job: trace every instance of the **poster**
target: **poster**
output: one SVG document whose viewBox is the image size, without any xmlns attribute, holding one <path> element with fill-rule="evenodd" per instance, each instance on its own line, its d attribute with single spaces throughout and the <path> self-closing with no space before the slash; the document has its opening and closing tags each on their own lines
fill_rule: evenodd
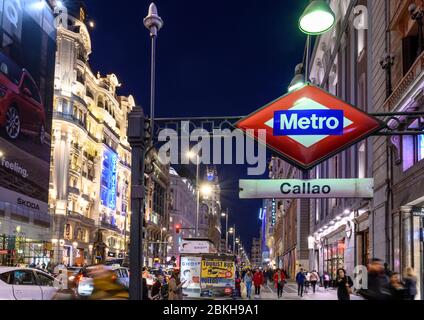
<svg viewBox="0 0 424 320">
<path fill-rule="evenodd" d="M 182 287 L 184 294 L 191 298 L 200 298 L 200 281 L 201 257 L 187 257 L 181 256 L 181 281 L 184 283 Z"/>
<path fill-rule="evenodd" d="M 230 295 L 233 291 L 235 287 L 235 264 L 234 260 L 218 259 L 204 257 L 202 261 L 201 272 L 201 294 L 204 298 L 204 296 L 214 297 L 218 296 L 226 296 Z"/>
</svg>

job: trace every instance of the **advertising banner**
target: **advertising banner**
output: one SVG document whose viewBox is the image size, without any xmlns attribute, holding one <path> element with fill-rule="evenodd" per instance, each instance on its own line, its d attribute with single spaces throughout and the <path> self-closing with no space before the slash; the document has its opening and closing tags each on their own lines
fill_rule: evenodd
<svg viewBox="0 0 424 320">
<path fill-rule="evenodd" d="M 212 258 L 204 257 L 202 261 L 201 272 L 201 282 L 202 296 L 222 296 L 230 294 L 234 290 L 235 286 L 235 264 L 234 260 L 227 260 L 223 258 Z"/>
<path fill-rule="evenodd" d="M 183 283 L 182 289 L 184 294 L 191 298 L 200 298 L 200 283 L 201 263 L 202 257 L 193 257 L 181 256 L 181 280 Z"/>
<path fill-rule="evenodd" d="M 53 11 L 46 0 L 0 0 L 0 154 L 0 186 L 43 202 L 48 203 L 48 194 L 50 170 L 51 137 L 56 41 Z M 0 201 L 9 201 L 4 194 L 0 192 Z"/>
<path fill-rule="evenodd" d="M 196 254 L 207 253 L 211 253 L 211 245 L 208 241 L 188 240 L 183 240 L 180 245 L 180 253 L 183 254 Z"/>
<path fill-rule="evenodd" d="M 240 199 L 299 199 L 303 198 L 310 199 L 341 198 L 372 198 L 374 193 L 374 179 L 323 179 L 319 180 L 240 180 Z"/>
</svg>

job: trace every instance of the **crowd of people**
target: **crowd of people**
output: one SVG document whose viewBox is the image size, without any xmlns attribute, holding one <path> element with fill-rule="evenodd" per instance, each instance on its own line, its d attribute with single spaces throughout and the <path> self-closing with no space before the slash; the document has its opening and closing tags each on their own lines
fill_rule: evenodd
<svg viewBox="0 0 424 320">
<path fill-rule="evenodd" d="M 351 295 L 354 294 L 361 296 L 364 300 L 415 300 L 417 293 L 417 277 L 412 267 L 406 268 L 405 273 L 402 278 L 399 273 L 393 272 L 389 269 L 388 264 L 383 264 L 381 260 L 377 259 L 373 259 L 368 266 L 368 273 L 365 281 L 361 281 L 356 289 L 352 277 L 348 275 L 345 269 L 341 268 L 337 270 L 336 277 L 333 279 L 328 273 L 324 273 L 322 277 L 315 270 L 311 272 L 305 271 L 302 267 L 296 275 L 296 281 L 298 288 L 298 296 L 303 297 L 309 290 L 312 286 L 312 292 L 315 293 L 317 284 L 321 283 L 324 289 L 327 290 L 332 286 L 337 289 L 337 299 L 343 301 L 347 301 L 351 299 Z"/>
</svg>

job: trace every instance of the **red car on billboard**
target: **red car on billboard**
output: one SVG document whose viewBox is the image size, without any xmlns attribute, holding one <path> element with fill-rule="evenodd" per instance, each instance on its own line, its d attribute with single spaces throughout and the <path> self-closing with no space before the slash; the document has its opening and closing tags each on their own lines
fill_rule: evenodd
<svg viewBox="0 0 424 320">
<path fill-rule="evenodd" d="M 9 140 L 16 140 L 23 134 L 28 134 L 36 137 L 37 142 L 43 145 L 45 137 L 45 128 L 46 118 L 45 109 L 40 94 L 39 90 L 34 80 L 27 70 L 21 68 L 14 62 L 4 54 L 0 52 L 0 125 Z"/>
</svg>

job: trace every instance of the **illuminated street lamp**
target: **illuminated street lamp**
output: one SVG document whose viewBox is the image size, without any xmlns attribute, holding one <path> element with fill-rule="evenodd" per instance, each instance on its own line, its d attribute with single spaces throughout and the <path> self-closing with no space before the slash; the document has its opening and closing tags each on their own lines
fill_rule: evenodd
<svg viewBox="0 0 424 320">
<path fill-rule="evenodd" d="M 335 23 L 336 18 L 334 13 L 327 2 L 324 0 L 312 0 L 305 10 L 299 20 L 299 27 L 302 32 L 308 35 L 319 35 L 324 33 L 332 29 Z"/>
<path fill-rule="evenodd" d="M 187 152 L 187 157 L 190 159 L 196 158 L 196 198 L 197 196 L 196 203 L 196 225 L 195 232 L 196 238 L 198 235 L 199 225 L 199 221 L 200 201 L 200 193 L 199 186 L 200 166 L 200 160 L 199 153 L 196 153 L 192 151 Z"/>
<path fill-rule="evenodd" d="M 226 214 L 224 211 L 221 215 L 221 217 L 225 218 L 226 222 L 225 232 L 226 238 L 226 244 L 225 249 L 227 253 L 228 251 L 228 223 L 229 213 L 228 208 Z"/>
<path fill-rule="evenodd" d="M 0 149 L 0 157 L 1 159 L 4 155 L 4 154 Z"/>
<path fill-rule="evenodd" d="M 208 184 L 205 184 L 200 187 L 200 191 L 204 197 L 207 197 L 211 195 L 213 191 L 212 186 Z"/>
<path fill-rule="evenodd" d="M 304 68 L 303 63 L 299 64 L 298 64 L 295 69 L 295 75 L 289 86 L 288 91 L 291 92 L 299 89 L 305 85 L 305 83 Z"/>
</svg>

